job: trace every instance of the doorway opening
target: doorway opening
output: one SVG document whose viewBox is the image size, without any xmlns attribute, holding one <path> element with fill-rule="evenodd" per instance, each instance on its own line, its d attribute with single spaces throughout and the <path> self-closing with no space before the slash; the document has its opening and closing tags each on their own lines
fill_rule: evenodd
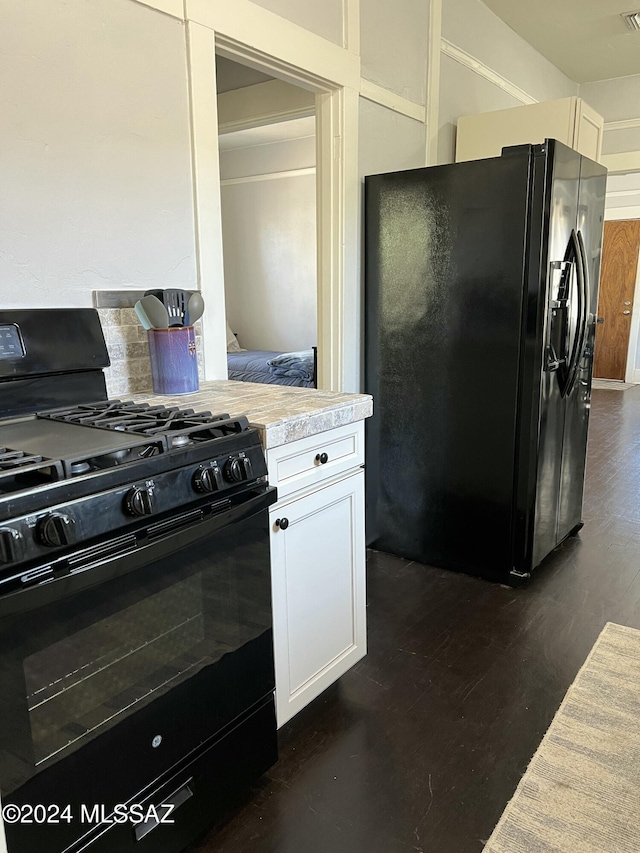
<svg viewBox="0 0 640 853">
<path fill-rule="evenodd" d="M 634 306 L 640 297 L 640 173 L 629 173 L 622 175 L 610 175 L 608 181 L 601 268 L 594 368 L 594 377 L 619 382 L 640 383 L 640 304 L 635 311 Z"/>
<path fill-rule="evenodd" d="M 317 320 L 317 386 L 327 390 L 359 390 L 359 367 L 357 298 L 359 294 L 358 215 L 345 215 L 357 210 L 358 186 L 357 174 L 358 106 L 357 90 L 282 59 L 246 45 L 234 38 L 217 32 L 212 32 L 215 54 L 304 90 L 314 98 L 316 130 Z M 205 230 L 205 223 L 220 224 L 219 200 L 215 180 L 219 169 L 211 163 L 211 154 L 218 154 L 217 127 L 213 149 L 201 143 L 212 138 L 210 119 L 217 110 L 217 94 L 207 89 L 207 80 L 215 79 L 214 54 L 209 52 L 209 36 L 203 28 L 195 28 L 190 34 L 195 188 L 200 256 L 208 267 L 202 274 L 214 292 L 223 278 L 221 232 L 214 235 L 211 246 L 205 246 L 212 232 Z M 205 361 L 217 369 L 219 352 L 213 348 L 210 363 L 205 348 Z M 221 333 L 222 327 L 219 315 L 211 320 Z"/>
<path fill-rule="evenodd" d="M 317 382 L 318 308 L 318 237 L 316 223 L 316 106 L 314 93 L 217 54 L 216 65 L 222 232 L 227 330 L 227 359 L 230 379 L 271 384 L 315 387 Z"/>
</svg>

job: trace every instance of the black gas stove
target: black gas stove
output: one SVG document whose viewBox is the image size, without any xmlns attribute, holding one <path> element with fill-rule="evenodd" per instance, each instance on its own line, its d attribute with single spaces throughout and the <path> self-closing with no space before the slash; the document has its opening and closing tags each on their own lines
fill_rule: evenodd
<svg viewBox="0 0 640 853">
<path fill-rule="evenodd" d="M 107 400 L 54 409 L 0 423 L 0 589 L 30 583 L 42 577 L 42 572 L 27 573 L 24 565 L 121 529 L 138 527 L 140 520 L 165 517 L 209 495 L 221 497 L 265 480 L 266 464 L 256 429 L 250 429 L 246 419 L 172 407 Z M 5 570 L 20 567 L 19 575 Z"/>
<path fill-rule="evenodd" d="M 18 822 L 5 826 L 9 853 L 45 850 L 49 853 L 125 853 L 143 848 L 156 853 L 178 853 L 232 803 L 236 795 L 276 760 L 268 508 L 275 502 L 258 433 L 244 418 L 178 407 L 107 399 L 103 369 L 109 362 L 97 313 L 90 309 L 0 312 L 0 660 L 0 786 L 3 802 L 28 812 L 31 807 L 69 807 L 62 822 Z M 146 816 L 163 806 L 170 807 L 174 822 L 162 826 L 152 815 L 139 822 L 134 805 Z M 132 810 L 128 821 L 110 820 L 117 810 Z"/>
</svg>

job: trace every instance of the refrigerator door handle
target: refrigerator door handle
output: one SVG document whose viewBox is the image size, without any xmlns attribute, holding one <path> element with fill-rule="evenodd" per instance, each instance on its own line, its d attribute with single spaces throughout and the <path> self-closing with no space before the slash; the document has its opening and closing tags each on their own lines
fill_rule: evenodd
<svg viewBox="0 0 640 853">
<path fill-rule="evenodd" d="M 581 232 L 572 231 L 572 239 L 575 239 L 576 253 L 576 266 L 578 278 L 579 320 L 578 331 L 574 345 L 564 396 L 569 396 L 576 382 L 586 341 L 589 318 L 588 308 L 590 300 L 590 289 L 588 277 L 588 269 L 584 242 Z"/>
<path fill-rule="evenodd" d="M 559 270 L 561 274 L 556 298 L 551 294 L 549 305 L 549 322 L 547 354 L 547 364 L 560 362 L 556 368 L 561 397 L 566 397 L 572 387 L 583 346 L 583 330 L 585 307 L 584 274 L 583 260 L 576 231 L 572 228 L 565 254 L 565 259 L 561 262 L 552 262 L 551 270 Z M 558 348 L 562 350 L 562 358 L 552 358 L 555 354 L 552 342 L 552 329 L 553 317 L 557 316 L 562 311 L 562 324 L 555 338 Z M 571 288 L 574 280 L 576 284 L 575 295 L 577 299 L 577 316 L 575 322 L 575 329 L 571 329 L 573 312 L 569 310 L 573 304 Z M 574 342 L 570 345 L 571 338 Z"/>
</svg>

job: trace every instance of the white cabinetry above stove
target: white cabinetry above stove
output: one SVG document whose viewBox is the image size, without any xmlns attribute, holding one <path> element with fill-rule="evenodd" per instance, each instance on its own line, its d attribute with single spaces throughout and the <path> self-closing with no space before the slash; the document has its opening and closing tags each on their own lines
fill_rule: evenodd
<svg viewBox="0 0 640 853">
<path fill-rule="evenodd" d="M 278 487 L 279 501 L 271 508 L 270 517 L 277 720 L 280 727 L 363 657 L 366 651 L 364 492 L 364 423 L 360 421 L 268 450 L 267 459 L 270 484 Z"/>
</svg>

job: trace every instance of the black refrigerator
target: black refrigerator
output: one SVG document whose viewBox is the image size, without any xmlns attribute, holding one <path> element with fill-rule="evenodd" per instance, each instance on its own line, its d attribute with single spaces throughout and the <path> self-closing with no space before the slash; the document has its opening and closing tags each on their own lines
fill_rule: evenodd
<svg viewBox="0 0 640 853">
<path fill-rule="evenodd" d="M 512 583 L 524 578 L 560 543 L 582 527 L 582 506 L 606 183 L 605 168 L 552 139 L 542 144 L 505 148 L 500 157 L 366 177 L 365 181 L 365 386 L 374 397 L 374 416 L 367 423 L 367 536 L 372 547 L 432 565 Z"/>
</svg>

